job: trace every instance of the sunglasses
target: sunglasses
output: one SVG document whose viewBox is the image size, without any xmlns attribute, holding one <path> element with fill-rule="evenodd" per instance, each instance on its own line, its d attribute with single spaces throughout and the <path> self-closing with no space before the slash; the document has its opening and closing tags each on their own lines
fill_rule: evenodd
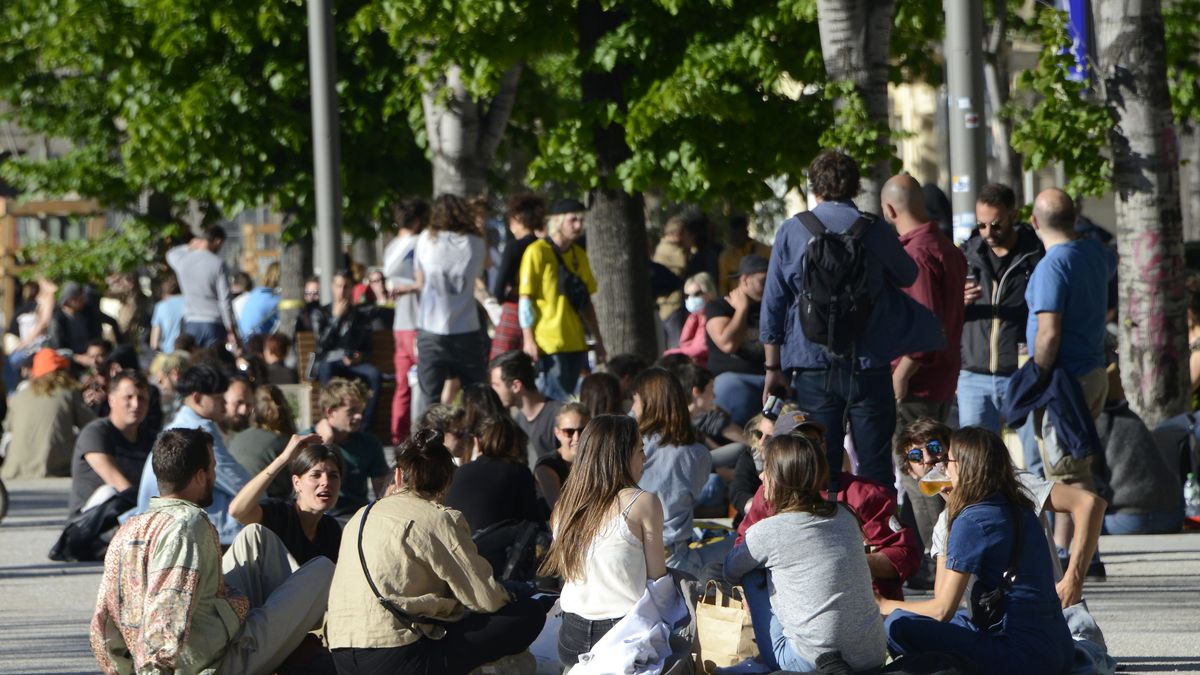
<svg viewBox="0 0 1200 675">
<path fill-rule="evenodd" d="M 922 450 L 927 451 L 930 456 L 936 458 L 940 457 L 944 452 L 944 448 L 940 441 L 935 439 L 929 441 L 922 447 L 918 447 L 912 448 L 907 451 L 906 456 L 909 462 L 918 463 L 923 460 Z"/>
<path fill-rule="evenodd" d="M 581 433 L 584 428 L 569 428 L 565 427 L 558 430 L 568 437 L 573 436 Z"/>
</svg>

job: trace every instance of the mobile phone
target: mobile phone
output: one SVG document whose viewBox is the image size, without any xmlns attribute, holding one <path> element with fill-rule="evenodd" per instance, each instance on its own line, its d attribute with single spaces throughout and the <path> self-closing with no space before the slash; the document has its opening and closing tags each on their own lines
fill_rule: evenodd
<svg viewBox="0 0 1200 675">
<path fill-rule="evenodd" d="M 770 395 L 767 400 L 761 412 L 764 417 L 772 421 L 777 420 L 785 400 L 784 398 L 776 395 Z"/>
</svg>

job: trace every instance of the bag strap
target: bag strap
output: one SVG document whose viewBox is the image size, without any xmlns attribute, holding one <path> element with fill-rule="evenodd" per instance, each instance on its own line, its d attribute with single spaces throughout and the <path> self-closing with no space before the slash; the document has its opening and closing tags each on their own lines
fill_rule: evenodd
<svg viewBox="0 0 1200 675">
<path fill-rule="evenodd" d="M 359 530 L 357 540 L 357 546 L 360 563 L 366 580 L 371 590 L 380 604 L 398 620 L 402 626 L 428 639 L 437 640 L 445 636 L 446 632 L 443 622 L 434 619 L 422 618 L 423 622 L 432 624 L 432 628 L 427 630 L 424 626 L 419 625 L 414 619 L 393 602 L 384 597 L 378 589 L 369 571 L 364 552 L 363 541 L 365 526 L 370 511 L 377 502 L 372 502 L 364 509 L 362 518 L 359 524 Z"/>
<path fill-rule="evenodd" d="M 828 231 L 821 221 L 810 211 L 804 211 L 797 214 L 797 217 L 801 223 L 810 233 L 814 238 Z"/>
<path fill-rule="evenodd" d="M 550 237 L 546 237 L 544 240 L 549 245 L 557 260 L 559 267 L 570 274 L 574 274 L 566 264 L 562 253 Z"/>
<path fill-rule="evenodd" d="M 872 225 L 874 221 L 874 217 L 868 214 L 861 214 L 847 231 L 846 234 L 851 237 L 857 239 L 862 238 L 865 234 L 867 228 Z"/>
</svg>

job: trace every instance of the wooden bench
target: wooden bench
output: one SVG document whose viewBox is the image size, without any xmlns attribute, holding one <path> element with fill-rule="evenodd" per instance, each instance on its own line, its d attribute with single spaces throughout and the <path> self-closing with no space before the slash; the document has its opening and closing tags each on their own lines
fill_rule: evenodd
<svg viewBox="0 0 1200 675">
<path fill-rule="evenodd" d="M 372 335 L 371 348 L 365 356 L 365 362 L 375 366 L 383 376 L 376 408 L 370 428 L 364 430 L 374 435 L 385 445 L 391 445 L 391 404 L 395 389 L 394 372 L 394 337 L 391 331 L 374 331 Z M 294 344 L 300 381 L 312 383 L 311 400 L 314 422 L 322 417 L 324 412 L 319 407 L 320 383 L 307 378 L 310 358 L 315 349 L 315 335 L 310 331 L 300 331 L 295 334 Z M 407 378 L 408 372 L 398 375 Z"/>
</svg>

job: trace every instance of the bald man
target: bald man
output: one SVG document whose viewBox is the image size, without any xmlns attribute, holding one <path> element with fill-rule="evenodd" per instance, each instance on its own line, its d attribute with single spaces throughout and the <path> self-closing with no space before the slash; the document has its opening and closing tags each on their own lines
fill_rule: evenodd
<svg viewBox="0 0 1200 675">
<path fill-rule="evenodd" d="M 967 269 L 966 259 L 927 213 L 920 184 L 909 175 L 896 175 L 886 182 L 880 195 L 884 219 L 896 228 L 902 246 L 918 267 L 916 281 L 902 291 L 932 312 L 938 318 L 946 338 L 946 347 L 938 351 L 911 353 L 892 361 L 892 377 L 897 409 L 896 438 L 918 418 L 930 418 L 942 423 L 946 422 L 955 392 L 961 362 L 960 347 L 964 318 L 964 287 Z M 907 525 L 915 527 L 927 552 L 932 542 L 933 530 L 944 503 L 941 498 L 923 496 L 908 471 L 900 471 L 901 484 L 906 494 L 905 507 L 900 515 Z M 926 564 L 913 581 L 914 587 L 932 586 L 933 564 Z"/>
<path fill-rule="evenodd" d="M 1062 190 L 1052 188 L 1040 192 L 1035 200 L 1031 222 L 1047 251 L 1034 270 L 1028 282 L 1025 298 L 1029 309 L 1026 337 L 1029 352 L 1047 380 L 1053 368 L 1061 368 L 1079 382 L 1086 404 L 1093 419 L 1102 412 L 1108 385 L 1105 369 L 1104 343 L 1108 284 L 1116 273 L 1116 255 L 1096 239 L 1079 237 L 1074 230 L 1077 213 L 1072 199 Z M 1078 460 L 1062 450 L 1049 424 L 1044 424 L 1044 411 L 1038 411 L 1035 422 L 1038 435 L 1044 439 L 1041 450 L 1046 480 L 1063 482 L 1093 490 L 1091 455 Z M 1057 519 L 1055 540 L 1063 557 L 1071 535 L 1066 519 Z M 1103 575 L 1098 559 L 1088 572 L 1089 577 Z"/>
</svg>

